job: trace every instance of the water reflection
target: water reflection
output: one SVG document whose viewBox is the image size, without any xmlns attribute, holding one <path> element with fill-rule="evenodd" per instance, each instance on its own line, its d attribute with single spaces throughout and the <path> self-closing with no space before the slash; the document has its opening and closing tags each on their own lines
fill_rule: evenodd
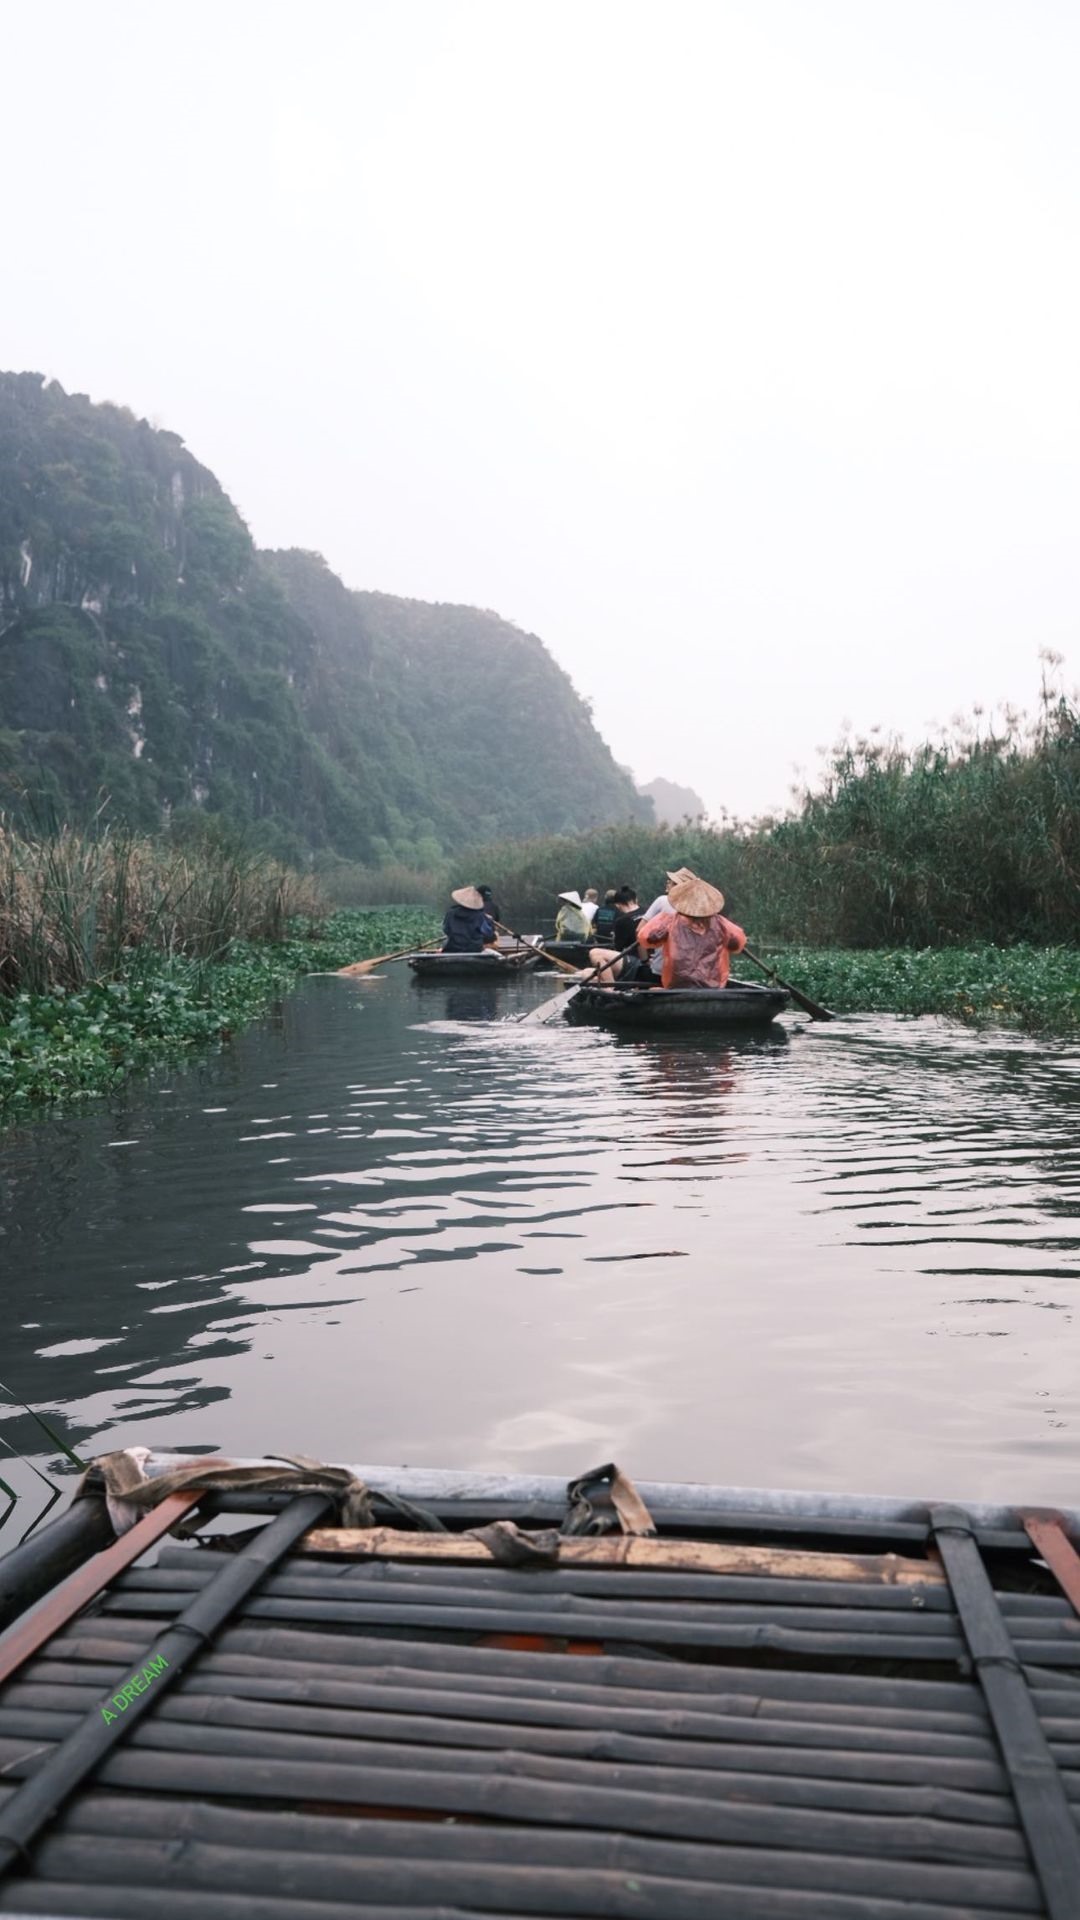
<svg viewBox="0 0 1080 1920">
<path fill-rule="evenodd" d="M 552 991 L 551 983 L 416 985 L 399 974 L 366 985 L 314 978 L 268 1022 L 198 1069 L 164 1074 L 108 1108 L 25 1126 L 0 1149 L 4 1273 L 2 1377 L 23 1396 L 61 1411 L 84 1450 L 130 1442 L 559 1471 L 614 1453 L 643 1475 L 1056 1499 L 1075 1494 L 1080 1384 L 1074 1321 L 1080 1055 L 1015 1038 L 971 1035 L 936 1022 L 857 1021 L 727 1041 L 514 1025 L 505 1017 Z M 2 1420 L 0 1432 L 32 1452 L 27 1422 Z"/>
</svg>

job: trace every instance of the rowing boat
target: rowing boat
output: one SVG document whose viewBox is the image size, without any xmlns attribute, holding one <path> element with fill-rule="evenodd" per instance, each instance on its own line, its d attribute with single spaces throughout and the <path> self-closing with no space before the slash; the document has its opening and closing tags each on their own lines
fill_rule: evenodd
<svg viewBox="0 0 1080 1920">
<path fill-rule="evenodd" d="M 743 982 L 734 982 L 723 988 L 653 988 L 582 986 L 573 995 L 566 1009 L 569 1017 L 614 1025 L 648 1028 L 694 1027 L 750 1028 L 768 1026 L 789 1004 L 789 995 L 779 990 Z"/>
<path fill-rule="evenodd" d="M 590 947 L 589 942 L 551 939 L 543 941 L 543 950 L 538 961 L 542 970 L 551 963 L 543 956 L 553 956 L 564 961 L 574 968 L 586 968 L 589 964 Z"/>
<path fill-rule="evenodd" d="M 535 955 L 525 951 L 503 954 L 490 950 L 479 953 L 417 953 L 408 957 L 408 964 L 418 979 L 425 980 L 495 982 L 516 977 L 523 969 L 535 964 Z"/>
</svg>

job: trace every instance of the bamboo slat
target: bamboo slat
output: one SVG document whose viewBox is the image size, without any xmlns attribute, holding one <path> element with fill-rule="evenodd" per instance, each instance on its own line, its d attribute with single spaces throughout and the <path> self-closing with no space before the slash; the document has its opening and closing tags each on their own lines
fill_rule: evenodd
<svg viewBox="0 0 1080 1920">
<path fill-rule="evenodd" d="M 577 1871 L 619 1868 L 626 1876 L 649 1872 L 667 1879 L 726 1880 L 737 1886 L 799 1887 L 841 1895 L 881 1893 L 881 1873 L 875 1861 L 818 1852 L 766 1854 L 748 1847 L 706 1845 L 596 1830 L 402 1820 L 250 1808 L 151 1796 L 92 1791 L 74 1803 L 61 1822 L 61 1831 L 91 1834 L 106 1844 L 128 1836 L 240 1846 L 272 1856 L 283 1852 L 357 1856 L 396 1864 L 403 1859 L 438 1863 L 444 1870 L 461 1861 L 531 1867 L 557 1863 Z M 889 1891 L 893 1898 L 1018 1911 L 1037 1911 L 1041 1899 L 1029 1868 L 897 1861 L 889 1862 Z"/>
<path fill-rule="evenodd" d="M 544 1862 L 523 1867 L 504 1862 L 458 1862 L 453 1875 L 453 1908 L 445 1905 L 446 1871 L 444 1864 L 398 1857 L 292 1855 L 283 1851 L 266 1858 L 250 1849 L 193 1841 L 180 1852 L 163 1840 L 128 1838 L 113 1864 L 110 1876 L 146 1890 L 152 1888 L 154 1910 L 161 1894 L 200 1892 L 217 1902 L 234 1896 L 279 1898 L 282 1886 L 302 1887 L 333 1912 L 384 1912 L 381 1902 L 392 1902 L 395 1920 L 421 1912 L 550 1915 L 634 1915 L 636 1920 L 788 1920 L 948 1920 L 949 1908 L 873 1895 L 827 1895 L 804 1889 L 783 1892 L 719 1880 L 704 1882 L 637 1873 L 631 1890 L 624 1872 Z M 42 1848 L 43 1870 L 73 1884 L 99 1870 L 93 1838 L 54 1838 Z"/>
<path fill-rule="evenodd" d="M 325 1738 L 344 1743 L 337 1757 L 358 1757 L 367 1749 L 373 1763 L 402 1764 L 402 1754 L 415 1758 L 410 1744 L 447 1750 L 449 1764 L 484 1765 L 484 1751 L 566 1757 L 572 1761 L 665 1769 L 659 1791 L 690 1791 L 687 1773 L 712 1775 L 718 1795 L 727 1790 L 732 1777 L 752 1773 L 801 1780 L 857 1783 L 854 1796 L 838 1795 L 839 1804 L 857 1803 L 861 1786 L 945 1789 L 997 1797 L 998 1805 L 970 1808 L 964 1818 L 998 1820 L 1007 1804 L 1008 1781 L 999 1763 L 989 1751 L 977 1758 L 935 1755 L 913 1748 L 901 1753 L 782 1743 L 692 1741 L 630 1733 L 620 1729 L 565 1729 L 518 1725 L 512 1720 L 475 1722 L 435 1718 L 432 1713 L 366 1713 L 344 1708 L 214 1696 L 179 1695 L 163 1702 L 154 1718 L 155 1736 L 144 1743 L 167 1748 L 171 1743 L 163 1729 L 169 1724 L 312 1736 L 319 1744 L 319 1757 L 328 1757 Z M 36 1689 L 0 1708 L 0 1739 L 63 1739 L 98 1697 L 91 1690 Z"/>
<path fill-rule="evenodd" d="M 511 1774 L 498 1765 L 485 1774 L 432 1770 L 417 1751 L 412 1769 L 251 1755 L 240 1768 L 232 1754 L 154 1750 L 145 1746 L 114 1750 L 98 1769 L 96 1783 L 115 1788 L 273 1803 L 292 1808 L 308 1805 L 409 1811 L 422 1814 L 616 1831 L 707 1842 L 854 1855 L 871 1859 L 920 1859 L 965 1864 L 1021 1865 L 1028 1859 L 1023 1839 L 1017 1829 L 919 1813 L 905 1817 L 800 1806 L 773 1806 L 655 1793 L 624 1785 L 596 1785 Z M 10 1779 L 29 1780 L 42 1763 L 5 1739 L 0 1742 L 0 1766 Z"/>
</svg>

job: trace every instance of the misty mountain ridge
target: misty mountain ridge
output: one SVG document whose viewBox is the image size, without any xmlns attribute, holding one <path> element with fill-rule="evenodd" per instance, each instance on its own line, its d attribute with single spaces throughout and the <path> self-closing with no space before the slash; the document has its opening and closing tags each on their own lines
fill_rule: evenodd
<svg viewBox="0 0 1080 1920">
<path fill-rule="evenodd" d="M 704 818 L 707 812 L 705 801 L 692 789 L 659 777 L 646 784 L 639 785 L 638 792 L 652 802 L 656 820 L 660 825 L 676 826 L 687 820 L 695 821 Z"/>
<path fill-rule="evenodd" d="M 322 848 L 371 865 L 395 860 L 425 867 L 470 841 L 573 830 L 653 815 L 626 770 L 617 765 L 569 678 L 538 639 L 486 610 L 348 590 L 318 553 L 260 551 L 217 479 L 174 434 L 26 372 L 0 375 L 0 809 L 84 820 L 107 794 L 111 814 L 149 831 L 211 814 L 257 830 L 267 844 L 294 858 Z"/>
</svg>

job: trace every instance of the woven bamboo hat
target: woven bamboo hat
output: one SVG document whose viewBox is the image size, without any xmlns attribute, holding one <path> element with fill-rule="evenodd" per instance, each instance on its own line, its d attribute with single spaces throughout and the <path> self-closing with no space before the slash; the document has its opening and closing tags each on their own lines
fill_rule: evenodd
<svg viewBox="0 0 1080 1920">
<path fill-rule="evenodd" d="M 721 891 L 705 881 L 695 876 L 672 887 L 669 896 L 670 903 L 677 913 L 689 918 L 706 919 L 722 911 L 726 900 Z"/>
<path fill-rule="evenodd" d="M 480 909 L 484 907 L 484 901 L 479 891 L 474 886 L 467 886 L 453 891 L 450 896 L 451 900 L 456 904 L 465 908 Z"/>
<path fill-rule="evenodd" d="M 568 890 L 557 895 L 558 899 L 569 903 L 579 908 L 583 905 L 581 896 L 577 890 Z"/>
<path fill-rule="evenodd" d="M 691 869 L 684 866 L 666 873 L 666 878 L 669 886 L 697 878 Z"/>
</svg>

